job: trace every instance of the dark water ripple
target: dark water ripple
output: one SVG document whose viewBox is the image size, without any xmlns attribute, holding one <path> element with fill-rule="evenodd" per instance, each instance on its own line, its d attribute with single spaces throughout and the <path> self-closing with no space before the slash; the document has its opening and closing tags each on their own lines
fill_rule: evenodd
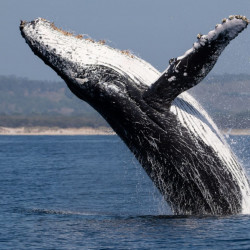
<svg viewBox="0 0 250 250">
<path fill-rule="evenodd" d="M 0 183 L 0 249 L 7 249 L 250 249 L 250 215 L 220 216 L 172 216 L 168 207 L 141 168 L 125 147 L 116 136 L 0 136 L 0 164 L 1 168 Z M 228 138 L 238 156 L 246 167 L 250 171 L 250 136 L 236 136 Z"/>
</svg>

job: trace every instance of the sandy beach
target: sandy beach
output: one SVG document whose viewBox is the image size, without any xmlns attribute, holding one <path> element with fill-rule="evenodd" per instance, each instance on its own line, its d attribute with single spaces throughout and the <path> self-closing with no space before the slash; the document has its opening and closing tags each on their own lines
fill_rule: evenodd
<svg viewBox="0 0 250 250">
<path fill-rule="evenodd" d="M 115 134 L 113 130 L 107 127 L 91 128 L 92 127 L 71 128 L 48 127 L 19 127 L 15 128 L 5 127 L 0 127 L 0 135 L 113 135 Z"/>
<path fill-rule="evenodd" d="M 0 135 L 114 135 L 115 133 L 111 128 L 105 127 L 92 128 L 92 127 L 70 128 L 48 127 L 19 127 L 15 128 L 7 127 L 0 127 Z M 250 129 L 224 129 L 220 131 L 225 135 L 250 135 Z"/>
<path fill-rule="evenodd" d="M 250 135 L 250 129 L 223 129 L 222 132 L 224 135 Z"/>
</svg>

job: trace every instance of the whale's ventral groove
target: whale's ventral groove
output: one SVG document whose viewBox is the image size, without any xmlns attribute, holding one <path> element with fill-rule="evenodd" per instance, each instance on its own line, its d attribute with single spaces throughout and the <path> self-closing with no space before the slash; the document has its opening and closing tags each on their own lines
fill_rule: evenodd
<svg viewBox="0 0 250 250">
<path fill-rule="evenodd" d="M 127 51 L 126 52 L 111 48 L 103 42 L 97 42 L 71 33 L 58 28 L 53 23 L 41 18 L 28 22 L 22 21 L 20 25 L 21 34 L 34 53 L 53 69 L 64 79 L 71 91 L 81 99 L 87 102 L 101 114 L 134 154 L 156 186 L 169 204 L 174 214 L 210 214 L 214 215 L 244 213 L 248 206 L 249 184 L 245 173 L 215 124 L 206 112 L 196 100 L 185 91 L 198 84 L 210 71 L 227 45 L 241 32 L 246 28 L 249 22 L 245 16 L 235 15 L 225 19 L 206 35 L 198 35 L 197 40 L 189 50 L 182 56 L 170 60 L 167 69 L 161 74 L 153 66 Z"/>
</svg>

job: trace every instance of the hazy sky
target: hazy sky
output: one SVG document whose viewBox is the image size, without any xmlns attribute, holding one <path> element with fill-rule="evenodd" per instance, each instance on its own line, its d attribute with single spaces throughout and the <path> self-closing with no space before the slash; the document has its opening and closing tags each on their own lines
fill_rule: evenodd
<svg viewBox="0 0 250 250">
<path fill-rule="evenodd" d="M 103 39 L 108 40 L 111 46 L 121 49 L 128 49 L 148 61 L 162 72 L 167 66 L 170 58 L 182 55 L 195 42 L 197 33 L 207 34 L 223 18 L 233 14 L 245 15 L 250 19 L 250 0 L 170 0 L 48 0 L 0 0 L 0 26 L 1 30 L 0 49 L 0 75 L 16 75 L 33 79 L 60 80 L 57 75 L 37 57 L 33 54 L 20 34 L 19 25 L 21 19 L 29 21 L 40 16 L 54 22 L 59 27 L 80 34 L 87 34 L 97 40 Z M 227 73 L 250 73 L 250 24 L 248 29 L 241 34 L 226 48 L 212 72 L 216 74 Z"/>
</svg>

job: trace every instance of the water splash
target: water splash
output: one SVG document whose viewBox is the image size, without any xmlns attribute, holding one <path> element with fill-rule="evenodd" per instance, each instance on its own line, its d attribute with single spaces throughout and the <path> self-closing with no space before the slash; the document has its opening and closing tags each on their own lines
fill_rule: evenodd
<svg viewBox="0 0 250 250">
<path fill-rule="evenodd" d="M 230 145 L 231 146 L 233 151 L 237 157 L 241 165 L 244 172 L 248 179 L 249 181 L 249 177 L 250 171 L 249 173 L 250 168 L 249 159 L 249 136 L 244 136 L 236 137 L 229 134 L 226 137 L 227 141 Z M 250 189 L 248 183 L 243 183 L 246 185 L 240 185 L 242 194 L 242 214 L 250 214 Z"/>
</svg>

